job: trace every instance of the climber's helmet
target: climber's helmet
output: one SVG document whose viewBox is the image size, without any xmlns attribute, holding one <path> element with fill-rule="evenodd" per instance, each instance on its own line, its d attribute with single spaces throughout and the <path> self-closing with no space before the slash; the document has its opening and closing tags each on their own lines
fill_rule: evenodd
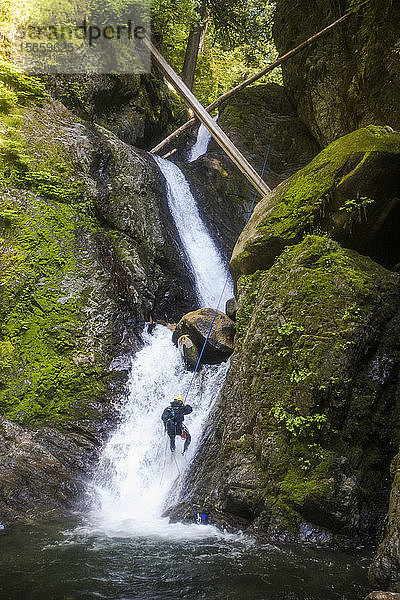
<svg viewBox="0 0 400 600">
<path fill-rule="evenodd" d="M 183 397 L 181 395 L 177 395 L 173 400 L 171 403 L 171 405 L 176 406 L 182 406 L 184 403 Z"/>
</svg>

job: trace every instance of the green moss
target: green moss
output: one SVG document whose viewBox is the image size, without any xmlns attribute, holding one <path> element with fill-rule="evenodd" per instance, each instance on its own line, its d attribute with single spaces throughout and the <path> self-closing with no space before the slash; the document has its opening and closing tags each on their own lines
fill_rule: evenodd
<svg viewBox="0 0 400 600">
<path fill-rule="evenodd" d="M 100 376 L 102 370 L 93 364 L 80 365 L 76 359 L 83 341 L 85 325 L 82 314 L 83 299 L 79 293 L 69 289 L 69 280 L 77 275 L 76 238 L 80 227 L 92 228 L 91 223 L 78 216 L 74 209 L 29 198 L 29 206 L 20 206 L 2 199 L 0 206 L 0 231 L 3 253 L 1 278 L 0 282 L 2 295 L 0 341 L 1 368 L 0 373 L 0 410 L 2 415 L 25 424 L 35 424 L 47 421 L 61 423 L 74 417 L 87 415 L 89 398 L 95 398 L 104 393 L 105 383 Z"/>
<path fill-rule="evenodd" d="M 353 132 L 333 142 L 319 154 L 304 168 L 278 186 L 267 199 L 263 200 L 247 226 L 250 235 L 247 242 L 245 229 L 234 251 L 231 263 L 232 272 L 237 275 L 251 273 L 262 267 L 269 267 L 285 246 L 300 242 L 305 233 L 312 233 L 316 227 L 335 232 L 335 221 L 325 223 L 324 214 L 335 193 L 343 183 L 353 177 L 357 188 L 358 175 L 362 179 L 361 171 L 365 172 L 365 163 L 374 153 L 381 152 L 396 154 L 400 152 L 400 134 L 389 133 L 385 128 L 371 125 Z M 344 226 L 351 228 L 352 219 L 359 217 L 360 209 L 364 209 L 374 201 L 369 198 L 367 202 L 358 202 L 357 210 L 346 211 L 338 221 L 338 230 L 341 234 Z M 355 192 L 354 197 L 340 199 L 345 208 L 357 202 Z M 346 216 L 348 211 L 346 225 L 342 224 Z"/>
<path fill-rule="evenodd" d="M 370 126 L 351 133 L 332 143 L 324 150 L 306 167 L 292 177 L 288 191 L 284 194 L 281 202 L 275 207 L 273 217 L 260 225 L 273 234 L 279 235 L 288 228 L 294 234 L 301 228 L 305 229 L 309 225 L 313 223 L 317 215 L 316 209 L 322 208 L 325 199 L 334 186 L 336 187 L 355 174 L 357 170 L 361 168 L 366 159 L 372 152 L 383 151 L 396 153 L 400 151 L 400 136 L 389 133 L 382 127 Z M 339 170 L 350 157 L 359 154 L 360 159 L 352 170 L 342 177 L 337 175 Z"/>
<path fill-rule="evenodd" d="M 13 109 L 15 105 L 26 106 L 32 103 L 37 103 L 43 101 L 46 96 L 45 85 L 40 79 L 24 75 L 19 69 L 8 62 L 4 61 L 0 61 L 0 112 L 8 112 Z"/>
<path fill-rule="evenodd" d="M 12 186 L 35 192 L 43 198 L 52 199 L 64 202 L 77 204 L 83 202 L 83 183 L 77 179 L 73 161 L 64 153 L 57 142 L 49 139 L 45 148 L 41 147 L 41 142 L 31 138 L 27 124 L 23 124 L 23 114 L 14 114 L 3 117 L 3 131 L 0 131 L 0 184 Z"/>
<path fill-rule="evenodd" d="M 262 283 L 265 278 L 265 273 L 258 270 L 255 274 L 248 276 L 242 276 L 238 283 L 238 294 L 241 298 L 241 302 L 238 309 L 236 319 L 236 335 L 238 339 L 244 334 L 248 326 L 249 321 L 252 315 L 255 304 L 257 300 L 259 290 Z"/>
</svg>

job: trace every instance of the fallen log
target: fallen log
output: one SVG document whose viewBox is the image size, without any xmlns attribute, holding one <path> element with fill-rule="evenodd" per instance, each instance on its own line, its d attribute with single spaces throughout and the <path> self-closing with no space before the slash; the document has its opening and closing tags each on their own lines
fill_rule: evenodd
<svg viewBox="0 0 400 600">
<path fill-rule="evenodd" d="M 193 110 L 197 117 L 209 131 L 213 137 L 241 172 L 262 197 L 267 195 L 271 191 L 269 187 L 262 179 L 262 178 L 219 126 L 192 93 L 153 44 L 143 28 L 135 32 L 149 50 L 155 62 L 164 75 L 182 97 L 187 105 Z"/>
</svg>

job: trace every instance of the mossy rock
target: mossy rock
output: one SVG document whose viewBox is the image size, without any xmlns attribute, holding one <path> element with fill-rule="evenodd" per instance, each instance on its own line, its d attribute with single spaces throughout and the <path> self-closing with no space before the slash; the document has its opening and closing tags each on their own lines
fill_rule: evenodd
<svg viewBox="0 0 400 600">
<path fill-rule="evenodd" d="M 381 506 L 388 491 L 384 483 L 396 446 L 396 392 L 399 373 L 400 325 L 399 276 L 352 250 L 345 250 L 327 236 L 307 236 L 301 243 L 287 248 L 270 268 L 239 278 L 237 328 L 232 365 L 224 386 L 213 433 L 202 451 L 196 470 L 207 475 L 194 477 L 194 496 L 213 503 L 220 523 L 235 523 L 237 516 L 230 513 L 231 488 L 246 487 L 247 472 L 256 473 L 241 516 L 252 531 L 280 540 L 316 539 L 321 543 L 347 543 L 376 539 L 382 520 Z"/>
<path fill-rule="evenodd" d="M 173 318 L 178 318 L 194 305 L 189 293 L 185 295 L 183 282 L 190 286 L 189 275 L 179 261 L 164 214 L 164 188 L 155 164 L 144 152 L 133 149 L 107 130 L 86 124 L 58 102 L 41 97 L 39 102 L 14 103 L 11 112 L 0 116 L 2 126 L 0 136 L 0 245 L 1 249 L 0 414 L 25 426 L 49 424 L 65 428 L 75 422 L 101 422 L 104 413 L 111 414 L 110 401 L 121 393 L 128 366 L 122 356 L 135 350 L 134 332 L 139 333 L 148 315 L 163 316 L 168 311 L 166 290 L 171 286 L 180 297 L 180 305 L 173 299 Z M 132 333 L 127 336 L 123 333 L 127 320 L 132 324 Z"/>
<path fill-rule="evenodd" d="M 231 269 L 236 279 L 241 275 L 254 273 L 258 269 L 269 268 L 285 247 L 300 242 L 305 233 L 323 230 L 346 246 L 370 255 L 389 267 L 399 261 L 400 253 L 397 243 L 397 224 L 399 213 L 400 163 L 400 134 L 392 133 L 381 127 L 369 126 L 347 135 L 334 142 L 314 158 L 311 163 L 274 189 L 271 194 L 258 203 L 251 218 L 239 238 L 232 255 Z"/>
<path fill-rule="evenodd" d="M 286 91 L 300 118 L 322 147 L 341 136 L 371 123 L 390 126 L 400 130 L 400 89 L 398 83 L 400 64 L 398 51 L 399 37 L 400 5 L 392 0 L 371 0 L 354 15 L 290 59 L 282 64 L 283 79 Z M 278 53 L 282 55 L 346 13 L 350 6 L 356 7 L 362 3 L 345 0 L 339 4 L 329 3 L 324 0 L 304 0 L 300 3 L 289 0 L 277 0 L 274 16 L 274 38 Z"/>
</svg>

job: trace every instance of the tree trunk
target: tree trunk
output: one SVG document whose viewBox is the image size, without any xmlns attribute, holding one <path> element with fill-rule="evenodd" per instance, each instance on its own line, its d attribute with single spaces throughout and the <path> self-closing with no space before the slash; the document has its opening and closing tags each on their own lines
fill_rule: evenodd
<svg viewBox="0 0 400 600">
<path fill-rule="evenodd" d="M 183 81 L 191 91 L 193 88 L 195 71 L 199 52 L 202 29 L 203 28 L 201 24 L 196 24 L 191 29 L 189 34 L 181 77 Z"/>
<path fill-rule="evenodd" d="M 183 66 L 182 70 L 181 77 L 186 86 L 192 91 L 193 87 L 196 67 L 199 53 L 203 52 L 204 42 L 205 37 L 208 25 L 208 20 L 206 17 L 206 4 L 203 0 L 198 22 L 194 23 L 191 27 L 188 38 Z"/>
</svg>

